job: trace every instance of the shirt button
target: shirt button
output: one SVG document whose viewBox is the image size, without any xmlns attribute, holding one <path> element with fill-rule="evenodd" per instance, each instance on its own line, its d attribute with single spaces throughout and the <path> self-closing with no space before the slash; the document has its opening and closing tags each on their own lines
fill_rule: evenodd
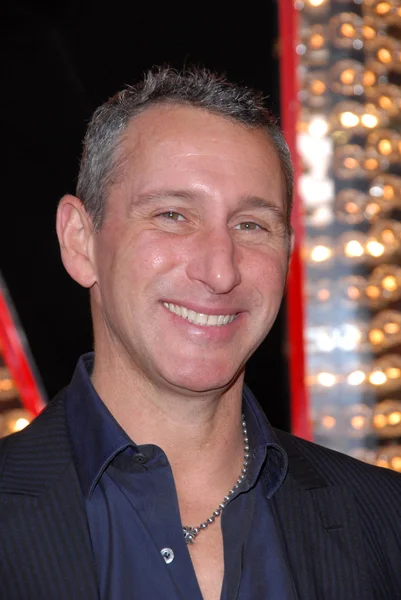
<svg viewBox="0 0 401 600">
<path fill-rule="evenodd" d="M 161 550 L 161 554 L 166 564 L 170 564 L 174 559 L 174 553 L 172 549 L 168 548 L 164 548 Z"/>
<path fill-rule="evenodd" d="M 137 453 L 137 454 L 133 456 L 133 458 L 134 462 L 142 464 L 146 463 L 148 459 L 145 455 L 141 453 Z"/>
</svg>

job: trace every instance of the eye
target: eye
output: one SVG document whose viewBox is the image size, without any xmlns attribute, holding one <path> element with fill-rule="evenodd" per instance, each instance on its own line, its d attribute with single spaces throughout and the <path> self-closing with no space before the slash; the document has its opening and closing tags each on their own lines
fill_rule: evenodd
<svg viewBox="0 0 401 600">
<path fill-rule="evenodd" d="M 159 214 L 158 216 L 159 216 L 166 219 L 166 220 L 175 221 L 179 221 L 184 220 L 184 218 L 180 213 L 170 210 L 172 211 L 167 211 Z"/>
<path fill-rule="evenodd" d="M 245 231 L 261 230 L 263 229 L 261 226 L 254 222 L 242 222 L 235 226 L 234 229 Z"/>
</svg>

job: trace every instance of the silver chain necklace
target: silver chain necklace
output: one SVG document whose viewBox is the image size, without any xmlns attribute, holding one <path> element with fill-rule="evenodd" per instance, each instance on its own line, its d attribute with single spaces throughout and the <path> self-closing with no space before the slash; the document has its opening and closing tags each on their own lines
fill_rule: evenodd
<svg viewBox="0 0 401 600">
<path fill-rule="evenodd" d="M 185 540 L 187 544 L 193 544 L 200 532 L 206 530 L 208 526 L 213 524 L 216 518 L 220 517 L 223 510 L 236 492 L 244 480 L 248 469 L 250 455 L 249 452 L 249 443 L 246 422 L 243 414 L 242 417 L 242 427 L 244 442 L 244 461 L 242 466 L 241 473 L 235 484 L 229 491 L 212 515 L 203 522 L 197 527 L 183 526 L 182 528 Z"/>
</svg>

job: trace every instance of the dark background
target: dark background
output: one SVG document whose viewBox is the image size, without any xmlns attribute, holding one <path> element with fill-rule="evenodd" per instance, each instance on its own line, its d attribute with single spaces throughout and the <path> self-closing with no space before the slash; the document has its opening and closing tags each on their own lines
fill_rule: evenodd
<svg viewBox="0 0 401 600">
<path fill-rule="evenodd" d="M 179 11 L 138 3 L 115 1 L 106 4 L 63 0 L 49 4 L 42 1 L 14 1 L 6 3 L 1 28 L 2 93 L 1 98 L 1 128 L 6 158 L 3 174 L 1 208 L 0 267 L 26 334 L 46 391 L 49 397 L 68 382 L 79 354 L 91 349 L 91 332 L 88 296 L 64 271 L 60 260 L 55 231 L 55 213 L 59 198 L 66 192 L 74 192 L 82 140 L 86 125 L 94 109 L 125 84 L 131 83 L 152 65 L 168 63 L 177 68 L 194 63 L 227 74 L 229 78 L 258 88 L 269 96 L 269 107 L 279 116 L 279 88 L 277 47 L 277 7 L 274 1 L 263 3 L 263 11 L 242 4 L 225 6 L 188 3 Z M 271 333 L 248 365 L 247 380 L 263 405 L 272 423 L 285 429 L 289 428 L 287 370 L 284 353 L 285 325 L 282 311 Z"/>
</svg>

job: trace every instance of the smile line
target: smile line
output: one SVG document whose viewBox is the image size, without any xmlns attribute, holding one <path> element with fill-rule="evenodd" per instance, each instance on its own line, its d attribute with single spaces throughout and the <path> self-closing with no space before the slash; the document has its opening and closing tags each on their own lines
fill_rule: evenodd
<svg viewBox="0 0 401 600">
<path fill-rule="evenodd" d="M 208 326 L 222 326 L 232 322 L 236 318 L 237 314 L 229 315 L 210 315 L 196 312 L 183 306 L 177 305 L 171 303 L 163 302 L 163 305 L 171 312 L 197 325 Z"/>
</svg>

